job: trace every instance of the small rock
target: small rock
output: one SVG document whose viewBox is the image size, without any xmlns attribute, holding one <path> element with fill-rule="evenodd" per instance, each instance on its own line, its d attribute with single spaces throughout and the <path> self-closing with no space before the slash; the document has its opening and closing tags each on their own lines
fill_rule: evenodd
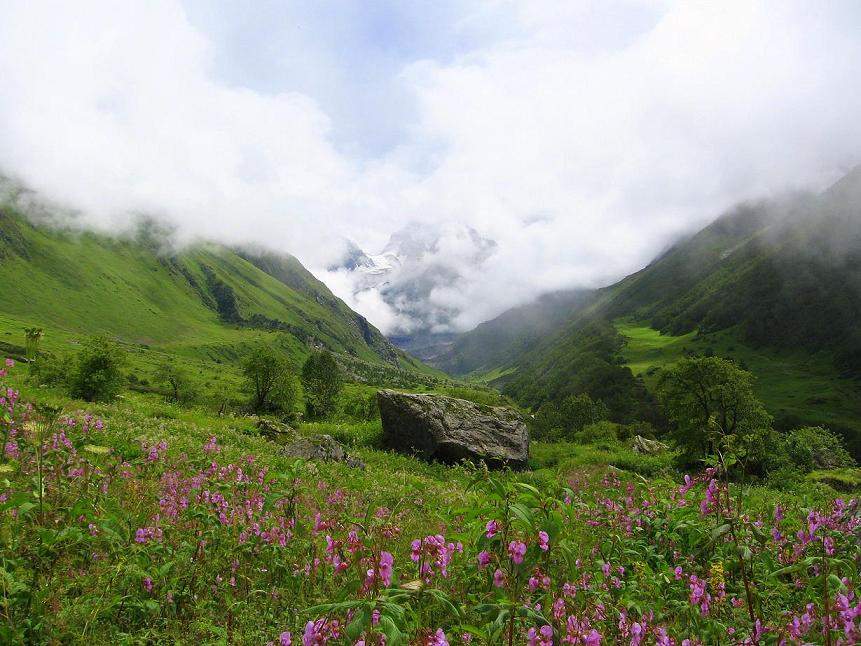
<svg viewBox="0 0 861 646">
<path fill-rule="evenodd" d="M 288 457 L 337 462 L 342 462 L 353 468 L 365 469 L 365 465 L 361 460 L 348 454 L 342 445 L 330 435 L 323 434 L 309 437 L 298 436 L 294 440 L 283 446 L 281 450 L 282 454 Z"/>
<path fill-rule="evenodd" d="M 650 455 L 659 453 L 668 450 L 669 446 L 662 442 L 645 438 L 639 434 L 633 437 L 633 443 L 632 448 L 634 452 L 645 455 Z"/>
<path fill-rule="evenodd" d="M 292 439 L 296 436 L 296 432 L 288 425 L 264 418 L 259 418 L 256 423 L 257 430 L 261 436 L 271 441 L 282 443 Z"/>
</svg>

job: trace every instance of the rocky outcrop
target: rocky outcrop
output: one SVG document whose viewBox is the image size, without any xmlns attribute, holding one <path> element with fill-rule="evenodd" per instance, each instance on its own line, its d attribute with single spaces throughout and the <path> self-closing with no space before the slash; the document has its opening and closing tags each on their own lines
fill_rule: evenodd
<svg viewBox="0 0 861 646">
<path fill-rule="evenodd" d="M 361 460 L 350 455 L 342 444 L 329 435 L 325 434 L 310 436 L 302 436 L 289 426 L 266 418 L 259 418 L 256 425 L 258 433 L 263 437 L 268 440 L 281 445 L 281 453 L 288 457 L 317 461 L 342 462 L 353 468 L 365 469 L 365 465 Z"/>
<path fill-rule="evenodd" d="M 410 394 L 387 390 L 377 392 L 382 422 L 384 443 L 391 449 L 428 460 L 436 460 L 449 463 L 465 459 L 476 461 L 482 460 L 492 467 L 509 466 L 513 468 L 525 468 L 528 459 L 529 437 L 523 418 L 511 408 L 486 406 L 460 399 L 430 394 Z"/>
<path fill-rule="evenodd" d="M 668 450 L 668 445 L 659 441 L 646 438 L 640 435 L 636 435 L 633 439 L 632 448 L 635 453 L 646 455 L 656 454 Z"/>
<path fill-rule="evenodd" d="M 365 465 L 361 460 L 348 454 L 344 447 L 330 435 L 323 434 L 309 437 L 299 436 L 291 442 L 283 446 L 281 450 L 282 454 L 289 457 L 323 461 L 342 462 L 350 467 L 364 469 Z"/>
</svg>

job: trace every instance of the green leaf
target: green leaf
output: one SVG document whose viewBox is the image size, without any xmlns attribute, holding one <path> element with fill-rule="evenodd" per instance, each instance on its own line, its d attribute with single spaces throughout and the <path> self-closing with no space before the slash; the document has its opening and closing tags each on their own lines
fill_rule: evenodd
<svg viewBox="0 0 861 646">
<path fill-rule="evenodd" d="M 530 527 L 533 527 L 533 515 L 530 509 L 521 503 L 511 503 L 510 508 L 511 512 Z"/>
</svg>

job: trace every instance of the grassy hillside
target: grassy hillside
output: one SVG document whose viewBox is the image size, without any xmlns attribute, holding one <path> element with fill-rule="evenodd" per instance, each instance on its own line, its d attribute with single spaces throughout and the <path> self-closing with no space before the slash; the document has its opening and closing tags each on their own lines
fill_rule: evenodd
<svg viewBox="0 0 861 646">
<path fill-rule="evenodd" d="M 357 360 L 424 372 L 432 372 L 396 349 L 365 319 L 351 310 L 290 256 L 238 251 L 211 244 L 199 244 L 176 252 L 146 230 L 125 238 L 113 238 L 93 233 L 34 226 L 9 205 L 0 208 L 0 299 L 0 313 L 16 325 L 38 326 L 75 335 L 106 333 L 127 343 L 148 346 L 199 359 L 232 358 L 246 344 L 262 335 L 279 336 L 281 346 L 298 362 L 314 347 L 324 347 Z"/>
</svg>

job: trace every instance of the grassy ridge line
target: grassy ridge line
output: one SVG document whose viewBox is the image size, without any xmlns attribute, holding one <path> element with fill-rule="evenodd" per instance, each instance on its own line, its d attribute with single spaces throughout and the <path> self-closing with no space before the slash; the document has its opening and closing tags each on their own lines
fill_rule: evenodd
<svg viewBox="0 0 861 646">
<path fill-rule="evenodd" d="M 375 328 L 341 301 L 293 257 L 271 254 L 259 257 L 250 252 L 239 253 L 219 245 L 199 244 L 177 251 L 169 251 L 166 244 L 139 232 L 136 237 L 116 238 L 89 232 L 75 232 L 33 225 L 9 205 L 0 205 L 0 279 L 5 287 L 0 293 L 0 313 L 29 325 L 81 334 L 105 333 L 129 343 L 160 347 L 179 355 L 214 360 L 233 358 L 242 348 L 265 333 L 256 327 L 279 329 L 291 338 L 281 342 L 295 363 L 301 361 L 318 342 L 337 353 L 348 354 L 370 363 L 385 363 L 430 374 L 439 374 L 393 348 Z"/>
</svg>

